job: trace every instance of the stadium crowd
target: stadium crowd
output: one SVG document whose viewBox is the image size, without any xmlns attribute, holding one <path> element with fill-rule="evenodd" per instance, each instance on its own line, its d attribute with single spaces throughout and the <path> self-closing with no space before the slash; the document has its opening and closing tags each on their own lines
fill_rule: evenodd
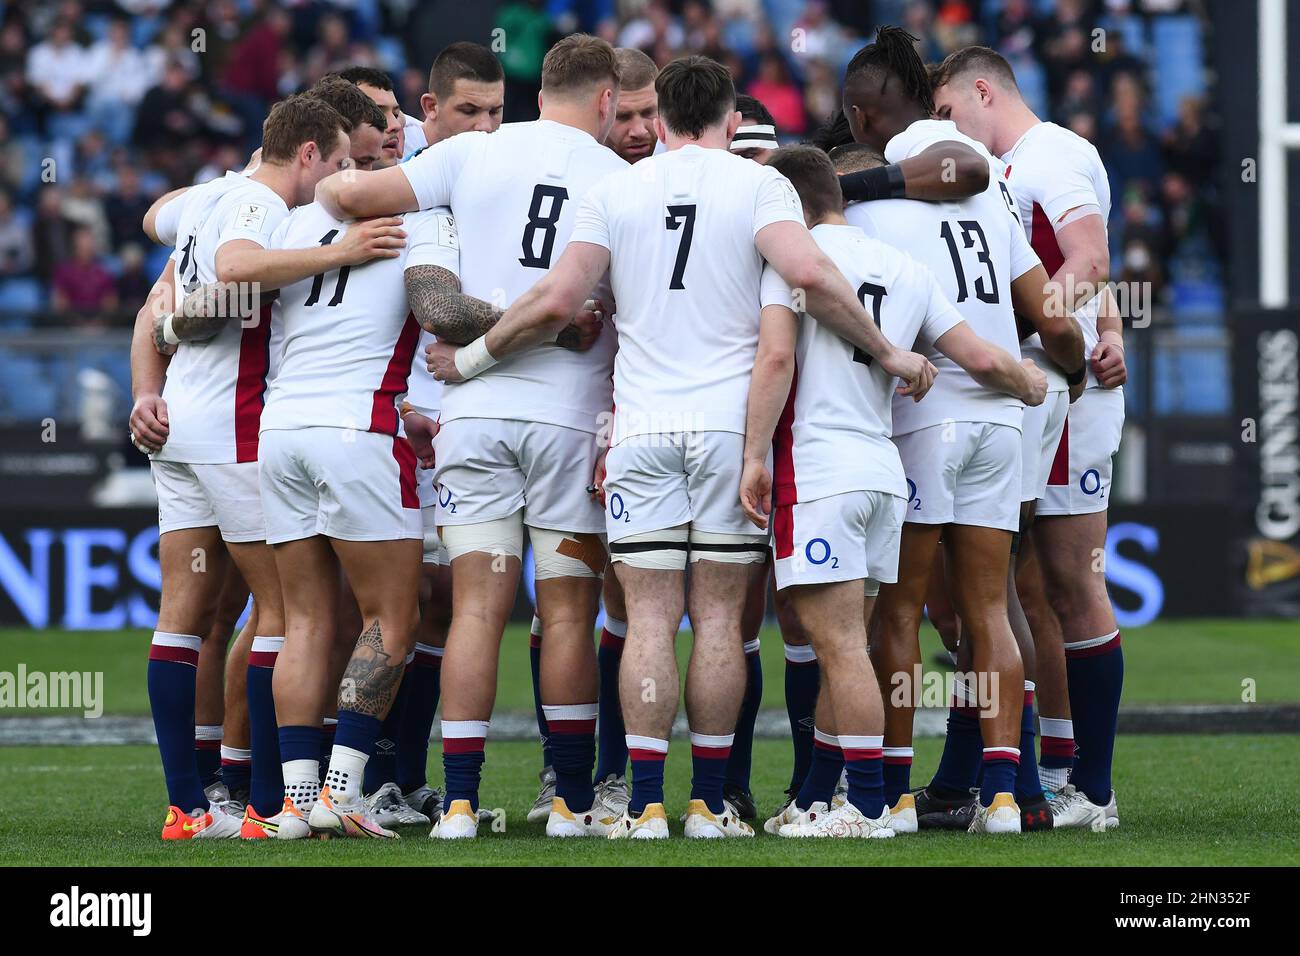
<svg viewBox="0 0 1300 956">
<path fill-rule="evenodd" d="M 351 64 L 375 65 L 398 78 L 398 96 L 406 112 L 418 116 L 428 51 L 450 42 L 453 18 L 424 16 L 408 5 L 372 0 L 345 3 L 236 0 L 184 3 L 167 0 L 69 0 L 48 4 L 0 3 L 0 321 L 10 327 L 125 327 L 163 255 L 144 242 L 137 226 L 153 195 L 241 167 L 260 137 L 261 120 L 274 100 L 309 87 L 328 71 Z M 1115 203 L 1110 229 L 1117 278 L 1151 281 L 1160 295 L 1203 306 L 1218 304 L 1222 263 L 1215 184 L 1218 162 L 1213 115 L 1207 112 L 1201 81 L 1200 24 L 1181 0 L 872 0 L 510 0 L 497 4 L 492 24 L 502 31 L 507 121 L 535 118 L 541 58 L 554 38 L 572 29 L 586 29 L 618 45 L 645 49 L 660 66 L 684 52 L 703 52 L 728 65 L 739 89 L 768 104 L 783 142 L 803 137 L 836 110 L 842 68 L 877 22 L 898 22 L 918 37 L 922 58 L 933 63 L 958 47 L 985 42 L 1009 58 L 1033 108 L 1093 141 L 1105 156 Z M 1159 74 L 1151 69 L 1158 50 L 1172 50 Z"/>
</svg>

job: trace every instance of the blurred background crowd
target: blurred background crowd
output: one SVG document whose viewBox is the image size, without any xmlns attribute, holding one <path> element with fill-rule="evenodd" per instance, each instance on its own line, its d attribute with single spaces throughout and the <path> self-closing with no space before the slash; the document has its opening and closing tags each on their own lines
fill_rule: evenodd
<svg viewBox="0 0 1300 956">
<path fill-rule="evenodd" d="M 92 365 L 124 421 L 130 380 L 122 338 L 168 251 L 149 247 L 138 225 L 151 200 L 165 190 L 240 168 L 258 143 L 261 121 L 271 103 L 337 68 L 359 62 L 388 70 L 407 111 L 416 115 L 433 55 L 451 40 L 474 39 L 494 47 L 507 76 L 506 121 L 533 119 L 542 57 L 553 39 L 579 28 L 648 52 L 660 65 L 685 52 L 703 52 L 729 65 L 739 88 L 767 104 L 785 141 L 799 141 L 838 110 L 842 68 L 880 23 L 901 24 L 918 37 L 921 56 L 934 61 L 969 43 L 989 44 L 1007 56 L 1033 109 L 1095 142 L 1106 163 L 1112 187 L 1112 278 L 1144 282 L 1167 321 L 1163 338 L 1134 343 L 1144 362 L 1130 353 L 1129 413 L 1221 414 L 1230 404 L 1223 324 L 1225 253 L 1216 194 L 1221 162 L 1201 7 L 1186 0 L 479 0 L 206 0 L 67 0 L 0 4 L 0 422 L 38 419 L 75 401 L 69 383 Z M 85 350 L 50 350 L 43 331 L 72 329 Z"/>
</svg>

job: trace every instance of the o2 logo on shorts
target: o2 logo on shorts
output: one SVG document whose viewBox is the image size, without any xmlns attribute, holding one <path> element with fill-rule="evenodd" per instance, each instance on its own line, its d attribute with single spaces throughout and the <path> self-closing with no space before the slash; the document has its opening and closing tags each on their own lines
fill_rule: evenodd
<svg viewBox="0 0 1300 956">
<path fill-rule="evenodd" d="M 451 514 L 455 514 L 457 509 L 450 489 L 445 486 L 439 486 L 438 491 L 438 505 Z"/>
<path fill-rule="evenodd" d="M 911 510 L 918 511 L 921 509 L 921 501 L 917 492 L 917 487 L 915 482 L 910 479 L 906 479 L 908 490 L 908 497 L 907 501 L 909 505 L 913 505 Z"/>
<path fill-rule="evenodd" d="M 815 566 L 820 566 L 830 562 L 831 569 L 838 569 L 838 558 L 832 554 L 831 546 L 826 539 L 818 537 L 808 541 L 804 549 L 804 555 L 808 562 Z"/>
<path fill-rule="evenodd" d="M 625 523 L 630 523 L 630 513 L 625 507 L 624 502 L 620 494 L 616 492 L 609 496 L 609 512 L 612 519 L 617 522 L 621 521 Z"/>
<path fill-rule="evenodd" d="M 1079 483 L 1079 487 L 1084 494 L 1091 496 L 1100 495 L 1105 498 L 1099 473 L 1097 469 L 1089 469 L 1082 474 Z"/>
</svg>

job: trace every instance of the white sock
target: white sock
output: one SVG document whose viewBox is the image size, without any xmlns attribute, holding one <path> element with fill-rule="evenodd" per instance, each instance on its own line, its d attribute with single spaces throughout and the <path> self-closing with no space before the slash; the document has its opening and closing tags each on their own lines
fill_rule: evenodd
<svg viewBox="0 0 1300 956">
<path fill-rule="evenodd" d="M 1040 781 L 1044 788 L 1053 792 L 1060 792 L 1068 782 L 1070 767 L 1050 768 L 1039 765 L 1039 770 Z"/>
<path fill-rule="evenodd" d="M 361 792 L 365 767 L 369 756 L 363 752 L 336 744 L 332 748 L 330 763 L 326 778 L 326 785 L 330 788 L 332 797 L 337 802 L 349 803 L 358 801 L 363 796 Z"/>
<path fill-rule="evenodd" d="M 319 764 L 318 760 L 300 759 L 282 762 L 282 770 L 286 797 L 290 799 L 298 810 L 305 813 L 310 811 L 320 794 L 319 771 Z"/>
</svg>

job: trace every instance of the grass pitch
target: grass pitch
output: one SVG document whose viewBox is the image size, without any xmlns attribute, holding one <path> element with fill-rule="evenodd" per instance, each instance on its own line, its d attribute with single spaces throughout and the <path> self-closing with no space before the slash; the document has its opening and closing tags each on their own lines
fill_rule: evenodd
<svg viewBox="0 0 1300 956">
<path fill-rule="evenodd" d="M 1259 703 L 1300 703 L 1300 627 L 1285 621 L 1184 620 L 1158 623 L 1122 633 L 1125 662 L 1124 704 L 1202 703 L 1211 704 L 1240 704 L 1248 680 Z M 88 671 L 104 673 L 104 713 L 148 715 L 149 711 L 145 679 L 150 632 L 136 629 L 117 632 L 82 632 L 0 629 L 0 670 L 13 671 L 21 661 L 29 671 Z M 498 710 L 531 711 L 533 704 L 529 666 L 527 625 L 511 625 L 501 648 Z M 763 707 L 784 709 L 782 641 L 778 630 L 771 625 L 762 631 L 762 653 L 765 677 Z M 922 633 L 923 665 L 933 671 L 931 656 L 942 648 L 936 632 L 926 624 Z M 691 647 L 688 633 L 678 640 L 679 659 L 684 663 Z M 59 712 L 4 709 L 0 716 L 50 714 Z"/>
<path fill-rule="evenodd" d="M 1122 827 L 1105 835 L 1074 830 L 1003 838 L 928 832 L 886 841 L 798 841 L 758 834 L 754 840 L 686 841 L 676 820 L 672 825 L 675 839 L 651 845 L 599 840 L 550 840 L 523 819 L 534 797 L 540 753 L 535 742 L 489 742 L 482 794 L 486 806 L 505 809 L 505 833 L 486 832 L 474 843 L 429 841 L 425 828 L 405 828 L 400 841 L 202 842 L 164 844 L 158 837 L 164 813 L 164 789 L 156 751 L 148 746 L 12 747 L 0 749 L 0 865 L 127 866 L 469 865 L 834 866 L 921 865 L 1125 866 L 1184 865 L 1192 866 L 1293 865 L 1300 861 L 1300 816 L 1293 811 L 1295 782 L 1300 779 L 1300 751 L 1292 737 L 1276 736 L 1127 736 L 1120 739 L 1115 770 Z M 790 749 L 787 741 L 759 740 L 755 745 L 753 784 L 764 812 L 774 807 L 789 779 Z M 689 747 L 675 742 L 668 760 L 668 808 L 673 815 L 684 809 L 689 785 Z M 940 741 L 918 740 L 913 784 L 924 783 L 937 762 Z M 438 779 L 436 746 L 431 752 L 433 776 Z"/>
</svg>

